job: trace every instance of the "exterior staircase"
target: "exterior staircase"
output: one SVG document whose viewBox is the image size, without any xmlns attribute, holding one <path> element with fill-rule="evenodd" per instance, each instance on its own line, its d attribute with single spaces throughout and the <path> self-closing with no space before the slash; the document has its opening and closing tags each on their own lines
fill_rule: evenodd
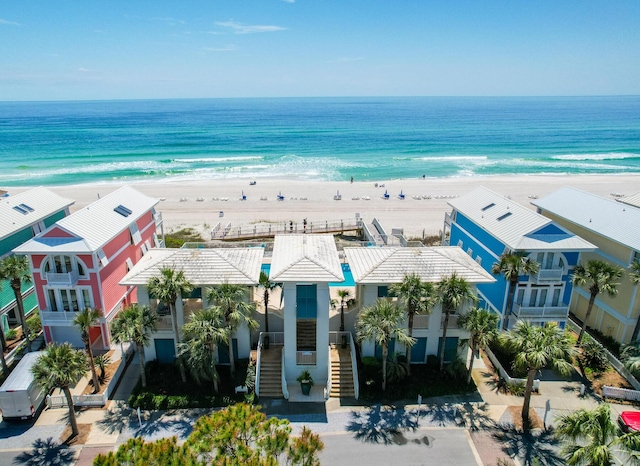
<svg viewBox="0 0 640 466">
<path fill-rule="evenodd" d="M 299 319 L 296 323 L 296 335 L 297 351 L 316 351 L 316 319 L 303 320 Z"/>
<path fill-rule="evenodd" d="M 282 387 L 282 346 L 273 346 L 269 349 L 265 351 L 264 347 L 261 351 L 261 357 L 259 370 L 260 375 L 259 397 L 266 397 L 283 398 Z"/>
<path fill-rule="evenodd" d="M 330 355 L 331 359 L 331 391 L 330 396 L 333 398 L 355 397 L 350 348 L 342 348 L 335 345 L 331 345 Z"/>
</svg>

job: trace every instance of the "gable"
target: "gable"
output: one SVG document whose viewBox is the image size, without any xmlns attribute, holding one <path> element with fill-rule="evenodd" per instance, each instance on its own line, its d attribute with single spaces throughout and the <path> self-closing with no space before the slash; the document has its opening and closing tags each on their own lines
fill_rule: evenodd
<svg viewBox="0 0 640 466">
<path fill-rule="evenodd" d="M 75 236 L 64 230 L 58 227 L 53 228 L 47 232 L 41 235 L 41 237 L 48 238 L 74 238 Z"/>
</svg>

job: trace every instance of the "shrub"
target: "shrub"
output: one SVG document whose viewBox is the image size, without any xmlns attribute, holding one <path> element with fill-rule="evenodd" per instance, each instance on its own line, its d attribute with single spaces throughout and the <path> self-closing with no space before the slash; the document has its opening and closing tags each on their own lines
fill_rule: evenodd
<svg viewBox="0 0 640 466">
<path fill-rule="evenodd" d="M 459 358 L 455 360 L 448 364 L 446 370 L 449 375 L 453 378 L 459 380 L 465 378 L 467 375 L 467 368 L 465 362 Z"/>
<path fill-rule="evenodd" d="M 439 359 L 437 355 L 435 355 L 429 354 L 431 355 L 427 355 L 427 357 L 426 364 L 428 368 L 434 368 L 439 367 Z"/>
<path fill-rule="evenodd" d="M 160 394 L 162 395 L 155 395 L 154 394 L 152 404 L 153 402 L 153 409 L 158 410 L 162 410 L 167 409 L 168 405 L 168 395 L 164 395 Z"/>
<path fill-rule="evenodd" d="M 507 385 L 508 391 L 511 395 L 518 396 L 524 396 L 525 390 L 525 384 L 520 382 L 513 382 L 508 384 Z"/>
<path fill-rule="evenodd" d="M 581 362 L 585 368 L 589 368 L 596 372 L 604 372 L 609 366 L 606 350 L 596 341 L 592 338 L 587 336 L 584 340 L 582 345 Z"/>
<path fill-rule="evenodd" d="M 5 339 L 8 340 L 15 340 L 17 337 L 17 331 L 14 329 L 9 329 L 5 334 Z"/>
<path fill-rule="evenodd" d="M 365 367 L 376 367 L 376 368 L 380 366 L 380 363 L 377 358 L 371 356 L 367 356 L 362 358 L 362 362 Z"/>
<path fill-rule="evenodd" d="M 174 395 L 168 397 L 167 408 L 170 409 L 180 409 L 189 407 L 189 398 L 186 396 L 178 396 Z"/>
<path fill-rule="evenodd" d="M 42 325 L 39 314 L 36 310 L 26 321 L 27 327 L 29 330 L 31 338 L 35 338 L 42 330 Z"/>
</svg>

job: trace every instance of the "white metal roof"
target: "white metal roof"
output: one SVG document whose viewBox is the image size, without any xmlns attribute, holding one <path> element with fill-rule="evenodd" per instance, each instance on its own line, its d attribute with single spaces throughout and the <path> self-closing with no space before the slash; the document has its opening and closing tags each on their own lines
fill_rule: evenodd
<svg viewBox="0 0 640 466">
<path fill-rule="evenodd" d="M 64 209 L 72 205 L 76 201 L 62 197 L 46 188 L 42 187 L 37 187 L 24 192 L 9 196 L 0 198 L 0 239 L 7 237 L 25 228 L 35 224 L 43 220 L 51 215 Z M 21 203 L 29 207 L 34 210 L 32 211 L 21 209 L 26 212 L 25 214 L 13 208 L 20 205 Z"/>
<path fill-rule="evenodd" d="M 405 275 L 417 274 L 422 281 L 435 283 L 455 272 L 459 276 L 471 283 L 491 283 L 496 280 L 474 260 L 458 247 L 379 247 L 345 248 L 344 251 L 355 282 L 361 284 L 387 284 L 400 283 Z"/>
<path fill-rule="evenodd" d="M 124 186 L 66 217 L 60 220 L 46 231 L 14 250 L 23 253 L 50 253 L 54 251 L 84 253 L 96 252 L 156 205 L 159 201 L 143 194 L 131 187 Z M 74 242 L 71 238 L 47 237 L 47 233 L 56 228 L 58 228 L 77 238 Z M 113 209 L 122 205 L 132 213 L 126 216 L 120 214 Z"/>
<path fill-rule="evenodd" d="M 146 285 L 151 277 L 158 276 L 161 268 L 169 267 L 175 270 L 183 270 L 187 279 L 194 285 L 198 286 L 209 285 L 217 285 L 227 283 L 241 285 L 258 285 L 264 251 L 264 248 L 223 248 L 201 249 L 165 249 L 153 248 L 134 266 L 120 282 L 121 285 Z"/>
<path fill-rule="evenodd" d="M 345 281 L 333 235 L 327 234 L 307 234 L 297 235 L 291 234 L 289 235 L 277 235 L 275 238 L 270 271 L 270 280 L 276 282 L 314 282 L 318 283 L 331 282 L 340 282 Z"/>
<path fill-rule="evenodd" d="M 465 195 L 448 201 L 449 205 L 480 226 L 502 242 L 513 251 L 545 251 L 549 250 L 582 251 L 595 250 L 595 246 L 557 224 L 540 214 L 486 188 L 480 187 Z"/>
<path fill-rule="evenodd" d="M 633 195 L 625 197 L 619 198 L 618 197 L 617 201 L 636 207 L 640 208 L 640 192 Z"/>
<path fill-rule="evenodd" d="M 640 209 L 573 188 L 565 187 L 531 203 L 541 209 L 563 218 L 568 221 L 635 250 L 640 251 Z"/>
</svg>

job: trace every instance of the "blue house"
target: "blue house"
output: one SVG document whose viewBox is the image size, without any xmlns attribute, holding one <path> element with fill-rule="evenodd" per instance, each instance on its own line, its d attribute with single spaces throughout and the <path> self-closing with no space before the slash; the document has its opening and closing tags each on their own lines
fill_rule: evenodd
<svg viewBox="0 0 640 466">
<path fill-rule="evenodd" d="M 452 211 L 446 214 L 443 232 L 443 244 L 459 246 L 488 272 L 504 253 L 523 253 L 540 264 L 539 273 L 529 276 L 520 276 L 515 292 L 511 315 L 505 316 L 508 307 L 509 284 L 503 276 L 496 276 L 497 282 L 486 284 L 478 284 L 478 294 L 481 300 L 481 305 L 499 314 L 501 328 L 511 328 L 519 319 L 541 324 L 555 320 L 563 329 L 567 321 L 572 288 L 570 277 L 573 269 L 578 262 L 581 252 L 594 251 L 596 246 L 569 231 L 553 221 L 501 195 L 481 187 L 461 197 L 449 201 Z"/>
<path fill-rule="evenodd" d="M 0 198 L 0 260 L 12 255 L 12 250 L 26 242 L 42 231 L 69 214 L 69 208 L 75 201 L 60 196 L 45 188 L 39 187 L 17 194 Z M 19 319 L 16 313 L 16 302 L 14 293 L 8 281 L 0 281 L 0 326 L 4 332 L 19 325 Z M 25 313 L 27 315 L 37 308 L 37 301 L 32 284 L 23 284 L 22 291 Z"/>
</svg>

